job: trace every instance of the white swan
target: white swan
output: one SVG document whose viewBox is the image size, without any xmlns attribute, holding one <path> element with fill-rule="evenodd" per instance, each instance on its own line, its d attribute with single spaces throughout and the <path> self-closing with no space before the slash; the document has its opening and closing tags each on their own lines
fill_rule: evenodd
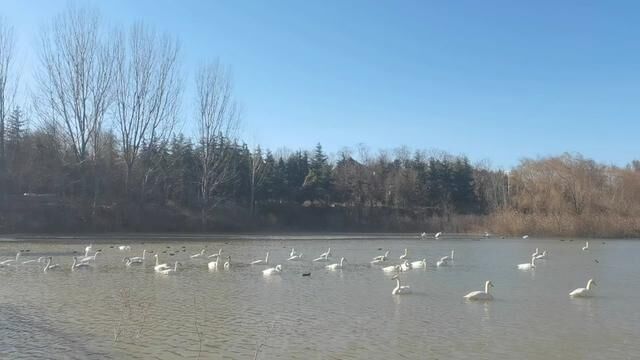
<svg viewBox="0 0 640 360">
<path fill-rule="evenodd" d="M 532 257 L 530 263 L 526 263 L 520 264 L 517 265 L 517 268 L 521 270 L 530 270 L 535 268 L 535 262 L 536 258 L 534 257 Z"/>
<path fill-rule="evenodd" d="M 592 279 L 590 279 L 587 284 L 586 288 L 578 288 L 572 291 L 568 294 L 572 297 L 590 297 L 594 295 L 592 289 L 592 287 L 596 285 L 595 281 Z"/>
<path fill-rule="evenodd" d="M 320 257 L 317 258 L 312 261 L 316 262 L 325 262 L 329 261 L 329 257 L 331 256 L 331 248 L 328 248 L 328 251 L 321 254 Z"/>
<path fill-rule="evenodd" d="M 434 236 L 435 239 L 438 239 L 443 233 L 441 232 L 437 232 Z"/>
<path fill-rule="evenodd" d="M 491 236 L 489 232 L 485 232 L 484 236 L 485 238 L 489 238 Z"/>
<path fill-rule="evenodd" d="M 131 250 L 131 246 L 127 245 L 122 245 L 117 248 L 121 251 L 129 251 Z"/>
<path fill-rule="evenodd" d="M 228 255 L 227 260 L 224 264 L 223 267 L 225 270 L 229 270 L 231 266 L 231 257 L 229 256 Z"/>
<path fill-rule="evenodd" d="M 269 255 L 269 251 L 267 251 L 266 254 L 266 256 L 264 260 L 261 259 L 253 261 L 249 264 L 254 265 L 267 265 L 268 263 Z"/>
<path fill-rule="evenodd" d="M 406 260 L 400 265 L 400 267 L 401 271 L 405 272 L 411 269 L 412 268 L 410 263 Z"/>
<path fill-rule="evenodd" d="M 437 267 L 446 266 L 448 266 L 450 261 L 453 261 L 454 257 L 454 250 L 451 250 L 451 255 L 449 256 L 445 256 L 443 257 L 436 263 Z"/>
<path fill-rule="evenodd" d="M 223 251 L 221 250 L 223 249 L 219 249 L 219 252 L 208 256 L 208 258 L 216 258 L 220 257 Z"/>
<path fill-rule="evenodd" d="M 221 258 L 217 257 L 216 260 L 209 262 L 208 263 L 208 269 L 211 270 L 216 270 L 218 269 L 219 259 Z"/>
<path fill-rule="evenodd" d="M 321 256 L 313 260 L 313 262 L 328 262 L 329 260 L 325 253 L 324 253 L 320 255 Z"/>
<path fill-rule="evenodd" d="M 387 260 L 390 253 L 390 251 L 386 251 L 384 255 L 377 256 L 373 258 L 372 264 L 376 264 L 379 263 L 384 262 Z"/>
<path fill-rule="evenodd" d="M 91 265 L 87 263 L 79 262 L 78 264 L 78 260 L 76 256 L 74 256 L 73 259 L 73 263 L 71 269 L 72 271 L 86 269 L 90 269 L 91 267 Z"/>
<path fill-rule="evenodd" d="M 156 254 L 154 255 L 156 263 L 155 262 L 154 270 L 157 272 L 161 272 L 159 271 L 165 270 L 170 268 L 167 263 L 159 264 L 159 259 L 158 254 Z"/>
<path fill-rule="evenodd" d="M 491 281 L 486 281 L 485 286 L 485 290 L 483 291 L 475 291 L 471 292 L 464 296 L 465 299 L 470 300 L 493 300 L 493 296 L 489 293 L 489 288 L 494 286 Z"/>
<path fill-rule="evenodd" d="M 530 236 L 529 235 L 526 235 L 522 236 L 522 239 L 526 239 Z"/>
<path fill-rule="evenodd" d="M 290 251 L 289 257 L 292 257 L 296 255 L 297 253 L 295 250 L 295 248 L 291 248 L 291 253 Z"/>
<path fill-rule="evenodd" d="M 540 255 L 539 249 L 537 248 L 536 247 L 535 251 L 531 256 L 535 257 L 539 255 Z"/>
<path fill-rule="evenodd" d="M 449 256 L 444 256 L 446 257 L 442 257 L 439 261 L 437 261 L 436 265 L 437 267 L 448 266 L 449 264 Z"/>
<path fill-rule="evenodd" d="M 276 267 L 266 269 L 262 271 L 263 275 L 267 276 L 269 275 L 280 274 L 282 270 L 282 266 L 279 264 L 275 266 Z"/>
<path fill-rule="evenodd" d="M 411 262 L 411 267 L 414 269 L 422 268 L 426 268 L 427 266 L 427 264 L 426 259 L 423 259 L 419 261 L 415 261 Z"/>
<path fill-rule="evenodd" d="M 410 286 L 406 285 L 402 286 L 399 278 L 398 275 L 396 275 L 392 277 L 392 280 L 396 280 L 397 284 L 395 288 L 392 291 L 392 295 L 400 295 L 412 293 L 411 292 Z"/>
<path fill-rule="evenodd" d="M 289 257 L 287 260 L 291 261 L 295 261 L 302 260 L 303 256 L 303 253 L 298 253 Z"/>
<path fill-rule="evenodd" d="M 7 265 L 13 262 L 18 263 L 21 254 L 22 253 L 18 252 L 15 258 L 5 260 L 1 262 L 0 261 L 0 265 Z"/>
<path fill-rule="evenodd" d="M 546 259 L 547 255 L 547 251 L 545 250 L 541 253 L 543 254 L 540 254 L 535 257 L 537 259 L 535 260 Z"/>
<path fill-rule="evenodd" d="M 169 275 L 174 274 L 177 272 L 177 268 L 180 263 L 176 261 L 174 265 L 174 268 L 169 268 L 158 271 L 158 273 L 159 273 L 163 275 Z"/>
<path fill-rule="evenodd" d="M 95 261 L 98 254 L 101 254 L 101 250 L 97 250 L 94 254 L 95 255 L 90 256 L 86 256 L 80 259 L 79 258 L 79 262 L 84 263 L 92 261 Z"/>
<path fill-rule="evenodd" d="M 383 272 L 400 272 L 401 268 L 400 265 L 394 265 L 385 267 L 382 268 Z"/>
<path fill-rule="evenodd" d="M 146 254 L 146 249 L 143 249 L 142 257 L 131 257 L 130 260 L 134 262 L 139 262 L 137 261 L 144 262 Z"/>
<path fill-rule="evenodd" d="M 587 241 L 586 240 L 585 245 L 582 249 L 584 251 L 590 250 L 589 249 L 589 242 Z"/>
<path fill-rule="evenodd" d="M 343 262 L 347 260 L 343 257 L 342 257 L 340 261 L 340 263 L 336 263 L 332 264 L 326 266 L 326 269 L 333 270 L 343 269 Z"/>
<path fill-rule="evenodd" d="M 58 264 L 51 264 L 52 260 L 52 257 L 48 257 L 47 260 L 47 262 L 43 270 L 45 273 L 49 270 L 61 269 L 60 265 Z"/>
<path fill-rule="evenodd" d="M 190 256 L 190 258 L 194 259 L 204 257 L 205 249 L 202 249 L 201 252 Z"/>
<path fill-rule="evenodd" d="M 133 258 L 125 257 L 124 259 L 123 257 L 123 262 L 125 262 L 126 266 L 139 265 L 143 264 L 143 260 L 140 258 Z"/>
<path fill-rule="evenodd" d="M 329 247 L 327 252 L 321 254 L 321 256 L 323 256 L 327 258 L 331 257 L 331 248 Z"/>
<path fill-rule="evenodd" d="M 406 247 L 404 250 L 404 254 L 399 257 L 400 260 L 404 260 L 408 258 L 408 251 Z"/>
</svg>

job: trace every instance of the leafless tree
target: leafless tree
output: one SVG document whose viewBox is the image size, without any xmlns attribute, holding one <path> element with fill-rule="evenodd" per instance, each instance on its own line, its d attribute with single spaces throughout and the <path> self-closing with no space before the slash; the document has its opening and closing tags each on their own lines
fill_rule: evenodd
<svg viewBox="0 0 640 360">
<path fill-rule="evenodd" d="M 211 197 L 219 186 L 228 182 L 236 176 L 231 163 L 230 140 L 237 134 L 240 116 L 237 104 L 233 97 L 233 90 L 229 71 L 218 61 L 200 67 L 196 79 L 196 101 L 198 132 L 198 138 L 200 145 L 200 192 L 202 204 L 201 211 L 201 218 L 203 229 L 207 223 L 207 212 L 211 204 Z"/>
<path fill-rule="evenodd" d="M 117 38 L 118 47 L 116 53 L 116 71 L 114 91 L 115 101 L 115 122 L 119 133 L 123 159 L 126 165 L 125 187 L 128 192 L 130 176 L 142 146 L 152 147 L 167 140 L 173 130 L 177 117 L 181 88 L 178 57 L 179 47 L 176 41 L 167 36 L 157 36 L 155 32 L 138 23 L 132 26 L 128 34 L 121 33 Z"/>
<path fill-rule="evenodd" d="M 7 120 L 12 110 L 12 104 L 14 99 L 16 87 L 15 81 L 11 81 L 17 78 L 12 74 L 14 61 L 14 39 L 13 28 L 6 23 L 4 19 L 0 18 L 0 182 L 5 170 L 5 125 Z"/>
<path fill-rule="evenodd" d="M 84 162 L 91 154 L 93 144 L 96 152 L 96 144 L 104 118 L 112 101 L 111 91 L 114 75 L 114 52 L 104 36 L 99 15 L 94 11 L 70 6 L 65 12 L 57 16 L 51 24 L 43 29 L 41 36 L 41 50 L 40 55 L 41 69 L 36 75 L 39 89 L 36 100 L 36 109 L 43 120 L 58 126 L 78 162 Z"/>
</svg>

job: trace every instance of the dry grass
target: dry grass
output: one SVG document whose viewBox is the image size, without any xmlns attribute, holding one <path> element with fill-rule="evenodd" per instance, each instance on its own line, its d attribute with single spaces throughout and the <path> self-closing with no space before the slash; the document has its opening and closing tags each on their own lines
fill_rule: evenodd
<svg viewBox="0 0 640 360">
<path fill-rule="evenodd" d="M 487 216 L 487 226 L 495 234 L 515 235 L 530 234 L 540 236 L 583 237 L 614 237 L 627 238 L 640 236 L 640 218 L 615 214 L 583 214 L 579 215 L 565 214 L 536 214 L 532 215 L 519 213 L 514 211 L 506 211 Z"/>
</svg>

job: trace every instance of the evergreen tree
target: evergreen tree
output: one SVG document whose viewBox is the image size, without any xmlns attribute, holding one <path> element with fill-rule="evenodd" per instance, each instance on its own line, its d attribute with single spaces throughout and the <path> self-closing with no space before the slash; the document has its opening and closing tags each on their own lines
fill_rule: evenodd
<svg viewBox="0 0 640 360">
<path fill-rule="evenodd" d="M 309 172 L 305 178 L 303 186 L 307 191 L 307 196 L 313 200 L 319 199 L 327 201 L 329 199 L 332 186 L 331 167 L 328 162 L 328 158 L 323 152 L 321 144 L 319 142 L 315 149 L 309 168 Z"/>
</svg>

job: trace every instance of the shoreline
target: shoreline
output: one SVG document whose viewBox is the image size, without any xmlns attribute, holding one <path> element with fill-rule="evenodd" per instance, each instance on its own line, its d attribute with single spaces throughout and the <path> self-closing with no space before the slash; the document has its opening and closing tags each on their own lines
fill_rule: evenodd
<svg viewBox="0 0 640 360">
<path fill-rule="evenodd" d="M 103 242 L 116 240 L 128 242 L 142 241 L 151 242 L 161 242 L 169 240 L 176 241 L 205 241 L 290 240 L 365 240 L 378 239 L 395 240 L 420 239 L 419 234 L 413 233 L 372 232 L 285 232 L 208 233 L 117 233 L 69 233 L 47 234 L 20 233 L 14 234 L 0 234 L 0 243 L 17 242 L 84 242 L 88 241 Z M 531 236 L 527 239 L 523 239 L 519 236 L 501 235 L 494 235 L 487 238 L 482 233 L 446 233 L 436 240 L 433 233 L 428 233 L 424 241 L 454 240 L 491 240 L 495 239 L 510 240 L 550 240 L 571 241 L 579 239 L 640 240 L 636 237 L 576 237 L 554 236 Z"/>
</svg>

